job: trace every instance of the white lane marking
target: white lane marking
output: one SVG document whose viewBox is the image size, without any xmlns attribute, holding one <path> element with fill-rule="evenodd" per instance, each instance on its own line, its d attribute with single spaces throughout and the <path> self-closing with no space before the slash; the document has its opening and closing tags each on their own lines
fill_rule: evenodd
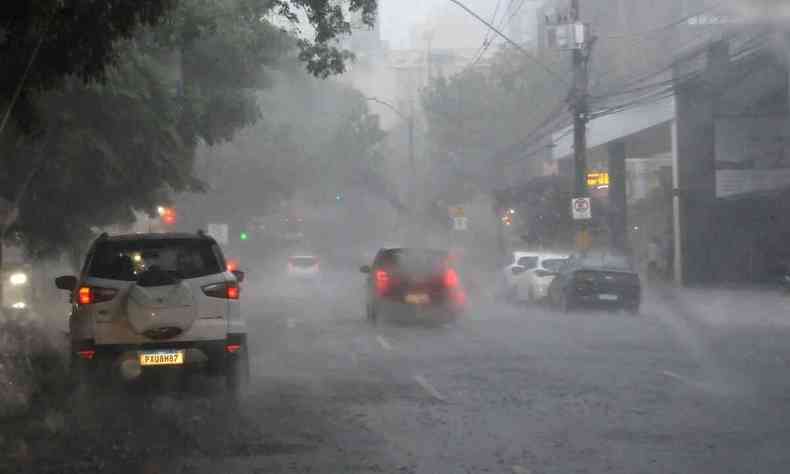
<svg viewBox="0 0 790 474">
<path fill-rule="evenodd" d="M 388 351 L 392 351 L 392 347 L 388 341 L 382 336 L 379 335 L 375 337 L 377 341 L 381 346 L 382 348 Z"/>
<path fill-rule="evenodd" d="M 713 388 L 704 383 L 696 381 L 688 377 L 680 375 L 676 373 L 669 371 L 665 370 L 661 373 L 668 377 L 679 381 L 689 385 L 700 390 L 705 391 L 709 391 Z"/>
<path fill-rule="evenodd" d="M 420 375 L 415 375 L 413 378 L 427 393 L 438 400 L 442 401 L 446 401 L 445 397 L 432 385 L 426 380 L 424 376 Z"/>
<path fill-rule="evenodd" d="M 291 329 L 295 328 L 296 323 L 294 319 L 292 318 L 288 318 L 287 321 L 287 326 L 290 330 Z"/>
<path fill-rule="evenodd" d="M 514 474 L 530 474 L 531 472 L 530 470 L 522 466 L 516 465 L 512 467 L 512 470 Z"/>
</svg>

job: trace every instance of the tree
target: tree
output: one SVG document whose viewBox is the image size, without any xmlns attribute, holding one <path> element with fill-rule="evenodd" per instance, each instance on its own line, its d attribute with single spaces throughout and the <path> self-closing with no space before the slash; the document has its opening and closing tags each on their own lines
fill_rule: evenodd
<svg viewBox="0 0 790 474">
<path fill-rule="evenodd" d="M 367 103 L 359 92 L 339 82 L 318 80 L 299 70 L 285 66 L 282 71 L 271 73 L 272 88 L 257 93 L 259 106 L 264 113 L 259 122 L 239 133 L 232 142 L 222 143 L 201 151 L 201 159 L 196 168 L 199 177 L 206 181 L 210 191 L 204 196 L 189 196 L 182 201 L 190 207 L 190 214 L 196 216 L 194 225 L 202 225 L 205 219 L 218 218 L 242 220 L 272 212 L 272 205 L 296 197 L 317 203 L 334 203 L 336 196 L 346 188 L 357 186 L 376 169 L 381 160 L 377 150 L 384 133 L 379 127 L 377 118 L 368 112 Z"/>
<path fill-rule="evenodd" d="M 42 45 L 14 112 L 9 132 L 0 137 L 3 171 L 0 175 L 3 196 L 20 203 L 20 217 L 14 229 L 34 254 L 55 252 L 87 240 L 94 228 L 133 219 L 133 210 L 152 210 L 174 193 L 201 190 L 203 185 L 191 175 L 197 144 L 220 144 L 261 118 L 254 91 L 267 86 L 269 71 L 293 49 L 305 51 L 305 42 L 292 37 L 266 19 L 276 10 L 291 18 L 294 7 L 308 10 L 307 20 L 316 27 L 315 44 L 328 44 L 346 29 L 337 12 L 322 1 L 205 0 L 176 3 L 160 1 L 135 2 L 137 10 L 128 2 L 105 2 L 75 3 L 38 0 L 17 12 L 22 16 L 11 18 L 0 41 L 0 57 L 15 59 L 13 71 L 19 72 L 39 40 Z M 168 74 L 173 50 L 179 53 L 184 82 L 176 84 Z M 328 70 L 312 64 L 320 58 L 315 56 L 307 60 L 308 70 L 318 75 L 343 69 L 330 60 Z M 376 1 L 351 1 L 351 10 L 370 12 Z M 15 83 L 0 84 L 0 98 L 13 97 L 12 88 L 19 84 L 20 72 Z M 80 55 L 80 61 L 49 63 L 52 55 Z M 51 42 L 54 37 L 70 39 L 63 44 Z"/>
<path fill-rule="evenodd" d="M 118 40 L 132 38 L 140 26 L 173 25 L 171 32 L 179 32 L 181 37 L 170 40 L 187 42 L 216 33 L 230 21 L 243 20 L 244 25 L 271 23 L 263 20 L 278 13 L 294 24 L 299 24 L 300 12 L 315 32 L 312 39 L 299 38 L 300 56 L 311 73 L 323 77 L 343 71 L 350 55 L 332 44 L 338 36 L 350 33 L 349 14 L 359 14 L 366 25 L 372 25 L 375 19 L 377 0 L 349 0 L 347 9 L 342 8 L 341 3 L 329 0 L 234 0 L 228 3 L 238 14 L 231 17 L 223 16 L 228 10 L 224 3 L 214 0 L 194 0 L 179 2 L 175 0 L 110 0 L 87 2 L 76 0 L 10 0 L 4 3 L 0 18 L 0 56 L 3 66 L 3 74 L 0 78 L 0 104 L 9 105 L 19 87 L 19 99 L 12 109 L 14 119 L 23 131 L 30 131 L 36 127 L 32 101 L 38 92 L 59 87 L 64 79 L 73 75 L 87 82 L 104 79 L 106 68 L 121 59 Z M 271 38 L 259 37 L 258 41 L 263 42 Z"/>
<path fill-rule="evenodd" d="M 451 169 L 454 176 L 440 192 L 445 201 L 461 199 L 457 191 L 472 184 L 472 189 L 485 190 L 492 185 L 493 172 L 505 160 L 515 160 L 533 145 L 533 141 L 525 140 L 535 128 L 554 114 L 562 111 L 562 101 L 569 90 L 520 52 L 506 48 L 497 53 L 487 68 L 468 68 L 449 78 L 439 78 L 433 81 L 423 94 L 422 101 L 427 118 L 432 160 L 444 175 Z M 557 58 L 545 58 L 555 71 L 564 69 Z"/>
</svg>

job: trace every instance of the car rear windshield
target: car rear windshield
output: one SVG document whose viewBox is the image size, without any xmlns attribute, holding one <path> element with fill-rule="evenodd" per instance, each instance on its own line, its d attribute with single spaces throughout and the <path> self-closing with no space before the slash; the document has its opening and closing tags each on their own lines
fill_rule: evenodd
<svg viewBox="0 0 790 474">
<path fill-rule="evenodd" d="M 542 265 L 545 269 L 552 272 L 556 272 L 566 263 L 567 259 L 547 259 L 542 261 Z"/>
<path fill-rule="evenodd" d="M 580 262 L 581 266 L 595 268 L 622 271 L 632 271 L 633 269 L 630 259 L 628 257 L 619 255 L 597 254 L 592 254 L 583 257 Z"/>
<path fill-rule="evenodd" d="M 160 239 L 162 240 L 114 241 L 102 242 L 96 245 L 88 269 L 88 275 L 92 277 L 135 282 L 140 274 L 154 267 L 172 273 L 180 278 L 188 279 L 224 272 L 224 263 L 218 247 L 212 241 L 192 239 Z"/>
<path fill-rule="evenodd" d="M 377 265 L 381 267 L 389 268 L 403 272 L 418 275 L 442 273 L 449 263 L 449 256 L 447 252 L 434 250 L 408 249 L 391 249 L 383 252 L 379 257 Z"/>
</svg>

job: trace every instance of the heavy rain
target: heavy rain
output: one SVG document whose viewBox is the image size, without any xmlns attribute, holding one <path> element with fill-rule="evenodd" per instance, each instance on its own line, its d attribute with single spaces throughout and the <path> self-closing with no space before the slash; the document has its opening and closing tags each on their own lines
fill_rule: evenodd
<svg viewBox="0 0 790 474">
<path fill-rule="evenodd" d="M 0 472 L 68 474 L 456 473 L 786 473 L 790 464 L 790 24 L 790 1 L 774 0 L 5 0 L 0 22 Z"/>
</svg>

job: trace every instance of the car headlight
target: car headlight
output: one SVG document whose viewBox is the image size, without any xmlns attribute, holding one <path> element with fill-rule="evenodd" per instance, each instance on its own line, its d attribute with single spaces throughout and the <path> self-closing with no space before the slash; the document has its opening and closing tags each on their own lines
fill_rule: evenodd
<svg viewBox="0 0 790 474">
<path fill-rule="evenodd" d="M 18 286 L 26 284 L 28 282 L 28 278 L 26 274 L 21 272 L 19 273 L 15 273 L 10 276 L 10 283 L 15 286 Z"/>
<path fill-rule="evenodd" d="M 17 302 L 12 305 L 13 310 L 14 309 L 25 309 L 27 308 L 27 304 L 24 302 Z"/>
</svg>

